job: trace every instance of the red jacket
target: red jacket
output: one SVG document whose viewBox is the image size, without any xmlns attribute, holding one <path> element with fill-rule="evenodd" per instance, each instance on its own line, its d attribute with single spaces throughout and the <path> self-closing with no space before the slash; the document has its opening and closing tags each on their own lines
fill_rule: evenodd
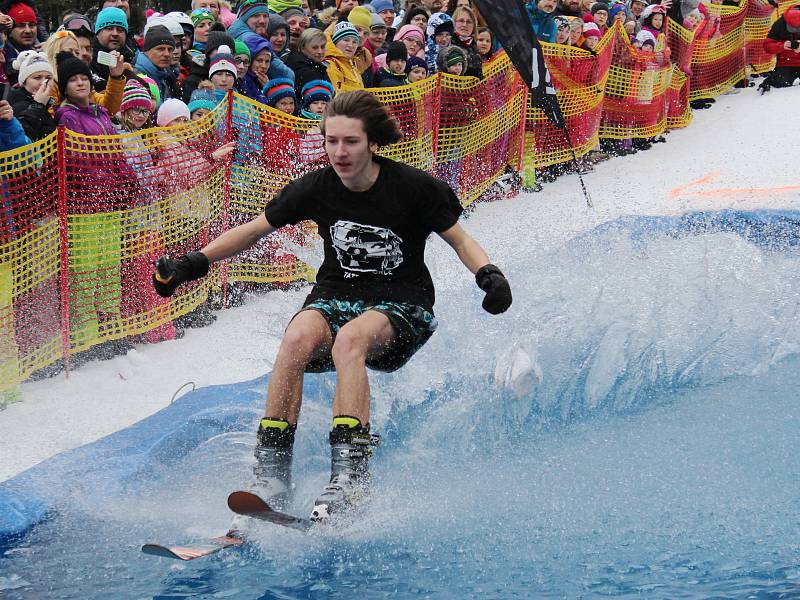
<svg viewBox="0 0 800 600">
<path fill-rule="evenodd" d="M 766 53 L 777 55 L 777 67 L 785 67 L 800 68 L 800 53 L 793 50 L 784 48 L 785 41 L 800 41 L 800 34 L 790 32 L 787 27 L 786 19 L 789 18 L 794 22 L 800 16 L 793 13 L 800 13 L 800 10 L 792 7 L 784 16 L 774 23 L 767 37 L 764 41 L 764 49 Z"/>
</svg>

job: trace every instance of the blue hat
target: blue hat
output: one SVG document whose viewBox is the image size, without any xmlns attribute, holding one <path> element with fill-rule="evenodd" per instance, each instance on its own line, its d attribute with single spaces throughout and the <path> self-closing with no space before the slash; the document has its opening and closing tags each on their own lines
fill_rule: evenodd
<svg viewBox="0 0 800 600">
<path fill-rule="evenodd" d="M 263 88 L 262 91 L 267 100 L 267 104 L 274 108 L 278 101 L 283 98 L 288 97 L 296 98 L 294 87 L 294 83 L 291 79 L 285 78 L 276 78 L 268 81 Z"/>
<path fill-rule="evenodd" d="M 192 92 L 188 106 L 190 114 L 199 109 L 205 109 L 212 112 L 217 105 L 217 100 L 215 92 L 203 89 L 197 89 Z"/>
<path fill-rule="evenodd" d="M 342 21 L 337 24 L 331 37 L 332 41 L 334 45 L 341 40 L 350 37 L 354 38 L 360 42 L 360 36 L 355 26 L 351 23 L 347 21 Z"/>
<path fill-rule="evenodd" d="M 252 60 L 261 52 L 265 50 L 272 52 L 272 47 L 269 41 L 261 36 L 251 32 L 244 34 L 240 39 L 246 44 L 250 51 Z"/>
<path fill-rule="evenodd" d="M 128 32 L 128 22 L 124 11 L 116 7 L 106 7 L 98 13 L 95 24 L 95 33 L 105 28 L 112 27 L 119 27 Z"/>
<path fill-rule="evenodd" d="M 238 19 L 245 23 L 250 18 L 258 14 L 269 14 L 267 3 L 260 0 L 245 0 L 239 8 L 237 15 Z"/>
<path fill-rule="evenodd" d="M 335 93 L 333 86 L 329 81 L 321 80 L 312 80 L 303 86 L 301 91 L 303 108 L 308 108 L 313 102 L 323 100 L 327 102 L 331 101 Z"/>
<path fill-rule="evenodd" d="M 390 0 L 373 0 L 370 5 L 376 14 L 386 10 L 390 10 L 395 11 L 394 3 Z"/>
</svg>

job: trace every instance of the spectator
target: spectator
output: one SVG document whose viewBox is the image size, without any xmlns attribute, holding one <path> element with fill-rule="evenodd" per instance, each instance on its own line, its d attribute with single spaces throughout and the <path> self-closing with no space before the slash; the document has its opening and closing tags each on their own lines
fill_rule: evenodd
<svg viewBox="0 0 800 600">
<path fill-rule="evenodd" d="M 180 91 L 177 85 L 177 75 L 171 67 L 173 53 L 176 49 L 176 42 L 170 31 L 162 25 L 156 25 L 148 29 L 144 39 L 143 51 L 138 54 L 135 67 L 137 71 L 146 75 L 155 81 L 158 87 L 162 103 L 167 99 L 180 95 Z"/>
<path fill-rule="evenodd" d="M 261 0 L 245 0 L 240 6 L 237 13 L 237 18 L 228 29 L 228 33 L 235 39 L 240 39 L 246 32 L 251 32 L 266 38 L 268 37 L 269 12 L 266 2 Z"/>
<path fill-rule="evenodd" d="M 471 9 L 463 6 L 458 6 L 453 12 L 452 18 L 454 26 L 454 32 L 452 38 L 452 44 L 457 46 L 464 50 L 467 60 L 465 68 L 464 75 L 482 78 L 483 74 L 482 67 L 483 61 L 474 39 L 477 29 L 477 21 L 475 16 Z"/>
<path fill-rule="evenodd" d="M 337 24 L 333 33 L 327 45 L 325 59 L 328 63 L 327 71 L 328 77 L 337 93 L 355 90 L 364 88 L 362 73 L 357 70 L 354 58 L 360 42 L 360 37 L 356 28 L 346 20 Z"/>
<path fill-rule="evenodd" d="M 407 83 L 406 72 L 406 66 L 408 58 L 408 53 L 405 44 L 399 41 L 391 43 L 386 54 L 386 65 L 379 70 L 376 75 L 375 82 L 378 87 L 390 87 L 404 85 Z"/>
<path fill-rule="evenodd" d="M 594 54 L 594 48 L 598 45 L 601 38 L 601 34 L 597 25 L 591 21 L 583 24 L 583 41 L 581 47 L 586 50 Z"/>
<path fill-rule="evenodd" d="M 641 16 L 641 29 L 644 30 L 650 31 L 656 39 L 663 34 L 667 9 L 665 6 L 659 4 L 657 5 L 648 5 L 642 13 Z"/>
<path fill-rule="evenodd" d="M 215 23 L 220 18 L 221 8 L 218 0 L 193 0 L 191 6 L 193 11 L 200 9 L 208 11 L 213 15 Z"/>
<path fill-rule="evenodd" d="M 387 28 L 382 18 L 377 14 L 373 14 L 371 23 L 367 37 L 363 44 L 373 57 L 386 52 L 388 48 L 387 41 Z"/>
<path fill-rule="evenodd" d="M 65 52 L 57 55 L 57 62 L 58 84 L 60 95 L 64 100 L 55 112 L 58 123 L 64 125 L 73 131 L 85 135 L 114 135 L 116 130 L 106 109 L 92 102 L 92 87 L 91 74 L 88 66 L 70 53 Z"/>
<path fill-rule="evenodd" d="M 59 29 L 69 31 L 75 35 L 77 40 L 80 52 L 79 58 L 84 61 L 87 65 L 91 65 L 93 58 L 92 42 L 94 37 L 94 32 L 93 27 L 90 22 L 85 16 L 78 14 L 67 15 Z M 93 73 L 93 79 L 97 75 Z M 52 64 L 55 59 L 51 59 Z"/>
<path fill-rule="evenodd" d="M 214 86 L 218 99 L 224 97 L 227 92 L 233 89 L 237 75 L 237 68 L 234 57 L 228 47 L 223 45 L 219 47 L 218 51 L 212 59 L 209 68 L 209 77 Z"/>
<path fill-rule="evenodd" d="M 486 62 L 492 60 L 497 52 L 496 41 L 493 34 L 489 28 L 485 27 L 478 28 L 475 40 L 477 49 L 483 61 Z"/>
<path fill-rule="evenodd" d="M 325 63 L 327 40 L 325 36 L 320 30 L 309 28 L 302 33 L 298 41 L 298 47 L 287 56 L 287 65 L 292 68 L 295 74 L 295 89 L 298 96 L 302 97 L 302 90 L 309 82 L 319 80 L 330 82 L 327 65 Z"/>
<path fill-rule="evenodd" d="M 241 82 L 241 90 L 244 95 L 251 99 L 262 103 L 266 103 L 262 91 L 263 88 L 269 80 L 268 73 L 272 58 L 272 49 L 270 43 L 263 38 L 254 34 L 244 36 L 244 40 L 249 50 L 252 58 L 249 66 Z"/>
<path fill-rule="evenodd" d="M 325 80 L 313 80 L 306 83 L 302 90 L 302 103 L 301 116 L 305 118 L 316 120 L 321 120 L 325 113 L 325 109 L 333 97 L 335 92 L 331 83 Z"/>
<path fill-rule="evenodd" d="M 377 14 L 380 18 L 384 25 L 386 30 L 386 40 L 391 42 L 396 31 L 393 26 L 396 15 L 395 9 L 392 0 L 372 0 L 370 5 L 375 14 Z"/>
<path fill-rule="evenodd" d="M 584 13 L 583 9 L 582 9 L 580 0 L 560 0 L 557 5 L 554 11 L 554 16 L 569 16 L 582 18 Z"/>
<path fill-rule="evenodd" d="M 777 57 L 776 66 L 774 70 L 768 73 L 764 81 L 759 87 L 763 94 L 772 87 L 788 87 L 793 85 L 795 80 L 800 78 L 800 7 L 795 6 L 788 9 L 772 26 L 764 43 L 764 50 L 768 53 Z"/>
<path fill-rule="evenodd" d="M 594 21 L 600 30 L 602 36 L 608 30 L 609 18 L 609 9 L 608 5 L 597 1 L 592 7 L 591 12 Z"/>
<path fill-rule="evenodd" d="M 200 82 L 209 79 L 208 71 L 211 59 L 216 53 L 220 46 L 224 45 L 230 48 L 235 45 L 235 41 L 231 36 L 224 32 L 218 31 L 212 31 L 208 33 L 208 38 L 205 45 L 205 49 L 202 54 L 194 56 L 190 74 L 184 82 L 182 89 L 182 97 L 186 100 L 191 99 L 191 94 L 197 87 Z"/>
<path fill-rule="evenodd" d="M 638 21 L 641 17 L 642 13 L 648 4 L 645 0 L 627 0 L 627 5 L 629 12 L 631 16 Z"/>
<path fill-rule="evenodd" d="M 415 25 L 408 24 L 401 27 L 395 36 L 395 41 L 403 41 L 406 45 L 409 56 L 416 56 L 421 58 L 425 58 L 425 35 L 424 30 Z"/>
<path fill-rule="evenodd" d="M 348 20 L 356 29 L 359 35 L 359 44 L 353 57 L 353 61 L 356 71 L 361 73 L 365 88 L 373 86 L 372 74 L 373 57 L 369 50 L 364 46 L 372 21 L 372 13 L 366 8 L 361 5 L 352 9 L 348 16 Z"/>
<path fill-rule="evenodd" d="M 289 36 L 289 43 L 284 54 L 279 57 L 283 58 L 292 49 L 296 48 L 299 37 L 310 25 L 310 19 L 305 14 L 299 6 L 290 6 L 279 13 L 284 18 L 288 26 Z"/>
<path fill-rule="evenodd" d="M 457 46 L 451 45 L 442 49 L 437 57 L 437 65 L 440 72 L 458 76 L 463 76 L 466 69 L 466 63 L 467 59 L 466 54 L 463 49 Z"/>
<path fill-rule="evenodd" d="M 556 6 L 556 0 L 529 0 L 525 5 L 527 11 L 536 36 L 540 40 L 546 42 L 554 43 L 556 39 L 556 27 L 552 16 Z"/>
<path fill-rule="evenodd" d="M 400 25 L 401 30 L 405 25 L 415 25 L 423 32 L 427 31 L 427 27 L 429 16 L 426 10 L 419 7 L 415 7 L 405 13 Z"/>
<path fill-rule="evenodd" d="M 563 45 L 570 45 L 570 37 L 571 29 L 569 20 L 565 17 L 560 15 L 554 16 L 557 32 L 556 43 Z"/>
<path fill-rule="evenodd" d="M 581 48 L 584 40 L 583 34 L 584 22 L 582 18 L 572 17 L 570 20 L 570 37 L 569 39 L 570 45 Z"/>
<path fill-rule="evenodd" d="M 10 91 L 8 101 L 14 111 L 14 115 L 22 126 L 27 137 L 32 141 L 37 141 L 46 137 L 56 130 L 56 123 L 49 110 L 54 103 L 51 93 L 54 77 L 54 70 L 45 53 L 29 50 L 20 53 L 15 60 L 14 68 L 18 73 L 19 84 Z"/>
<path fill-rule="evenodd" d="M 128 30 L 128 23 L 126 15 L 122 9 L 115 7 L 109 7 L 101 10 L 97 17 L 95 25 L 95 36 L 93 44 L 93 59 L 91 65 L 91 71 L 96 75 L 94 88 L 98 91 L 103 91 L 109 76 L 109 67 L 98 62 L 97 57 L 100 51 L 109 52 L 116 51 L 121 53 L 125 62 L 133 64 L 135 56 L 126 45 Z"/>
<path fill-rule="evenodd" d="M 120 133 L 133 132 L 138 131 L 152 124 L 151 119 L 155 105 L 149 91 L 137 79 L 132 79 L 126 83 L 120 105 L 118 120 Z"/>
<path fill-rule="evenodd" d="M 445 13 L 438 12 L 431 15 L 428 23 L 427 34 L 428 38 L 426 56 L 430 73 L 435 73 L 438 69 L 437 58 L 440 52 L 445 48 L 451 46 L 452 35 L 454 31 L 454 26 L 451 17 Z"/>
<path fill-rule="evenodd" d="M 289 27 L 287 22 L 281 15 L 275 14 L 269 14 L 268 38 L 274 53 L 279 57 L 286 56 L 291 49 L 288 44 L 289 36 Z"/>
<path fill-rule="evenodd" d="M 179 84 L 181 59 L 183 52 L 184 31 L 179 22 L 171 17 L 163 16 L 153 17 L 148 20 L 144 30 L 145 39 L 147 38 L 147 34 L 153 26 L 160 25 L 166 28 L 174 38 L 175 45 L 172 51 L 169 65 L 167 68 L 171 75 L 168 79 L 168 84 L 170 87 L 170 97 L 181 97 L 182 93 Z"/>
<path fill-rule="evenodd" d="M 410 56 L 406 64 L 407 80 L 409 84 L 422 80 L 428 77 L 428 70 L 427 63 L 424 59 L 414 56 Z"/>
<path fill-rule="evenodd" d="M 20 53 L 26 50 L 32 50 L 37 43 L 37 15 L 32 5 L 27 2 L 17 2 L 10 5 L 6 15 L 13 20 L 13 25 L 9 33 L 3 50 L 5 57 L 5 66 L 8 83 L 16 84 L 18 73 L 13 67 L 14 61 Z"/>
<path fill-rule="evenodd" d="M 192 93 L 188 108 L 190 112 L 191 121 L 195 121 L 200 119 L 215 109 L 218 103 L 216 97 L 213 84 L 210 81 L 206 80 L 200 82 L 197 88 Z"/>
<path fill-rule="evenodd" d="M 296 108 L 296 98 L 294 88 L 294 81 L 289 79 L 279 78 L 269 81 L 263 89 L 263 93 L 267 100 L 267 105 L 280 111 L 290 115 L 294 115 Z"/>
<path fill-rule="evenodd" d="M 233 55 L 237 71 L 237 81 L 241 82 L 249 69 L 251 62 L 251 53 L 247 44 L 241 40 L 235 40 L 234 53 Z"/>
<path fill-rule="evenodd" d="M 213 13 L 207 9 L 196 9 L 189 15 L 193 25 L 193 41 L 189 54 L 193 62 L 196 62 L 196 57 L 204 55 L 211 27 L 216 22 Z"/>
</svg>

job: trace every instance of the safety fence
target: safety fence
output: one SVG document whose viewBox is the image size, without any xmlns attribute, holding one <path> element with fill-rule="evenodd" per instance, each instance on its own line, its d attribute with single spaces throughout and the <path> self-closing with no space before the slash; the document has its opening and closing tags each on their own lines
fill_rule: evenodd
<svg viewBox="0 0 800 600">
<path fill-rule="evenodd" d="M 293 117 L 234 94 L 203 118 L 181 127 L 149 129 L 119 136 L 87 137 L 62 128 L 42 141 L 0 155 L 0 405 L 15 398 L 17 384 L 42 369 L 69 367 L 70 359 L 93 347 L 99 350 L 115 340 L 154 342 L 176 338 L 176 324 L 187 313 L 225 305 L 229 291 L 263 285 L 278 286 L 314 278 L 314 268 L 300 259 L 314 229 L 305 225 L 285 228 L 234 259 L 214 267 L 208 278 L 184 286 L 169 301 L 156 295 L 151 286 L 152 262 L 163 254 L 178 255 L 201 247 L 221 232 L 253 218 L 288 181 L 328 163 L 318 122 Z M 753 0 L 746 0 L 742 7 L 712 7 L 720 22 L 713 32 L 689 32 L 670 22 L 666 39 L 672 55 L 665 54 L 664 39 L 650 55 L 636 50 L 620 27 L 608 31 L 593 54 L 569 46 L 543 45 L 573 145 L 530 102 L 522 81 L 504 54 L 486 64 L 484 80 L 440 75 L 406 86 L 371 90 L 388 106 L 401 125 L 403 140 L 384 151 L 387 156 L 428 171 L 449 182 L 466 206 L 484 196 L 504 172 L 532 172 L 535 168 L 569 161 L 595 148 L 601 138 L 653 137 L 669 128 L 686 126 L 691 120 L 690 99 L 718 95 L 743 78 L 747 68 L 760 72 L 773 66 L 756 42 L 776 16 Z M 236 152 L 226 160 L 214 161 L 210 152 L 226 141 L 236 141 Z"/>
</svg>

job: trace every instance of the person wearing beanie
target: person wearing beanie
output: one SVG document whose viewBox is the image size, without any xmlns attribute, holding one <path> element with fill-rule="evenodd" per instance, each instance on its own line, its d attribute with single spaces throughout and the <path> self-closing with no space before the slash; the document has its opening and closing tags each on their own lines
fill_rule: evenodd
<svg viewBox="0 0 800 600">
<path fill-rule="evenodd" d="M 615 2 L 610 6 L 609 13 L 609 22 L 610 20 L 609 28 L 613 26 L 617 21 L 623 23 L 627 20 L 628 14 L 627 9 L 624 3 L 619 2 Z"/>
<path fill-rule="evenodd" d="M 169 30 L 162 25 L 155 25 L 149 29 L 144 39 L 143 51 L 138 54 L 135 64 L 136 71 L 148 76 L 155 81 L 158 87 L 162 102 L 167 99 L 180 97 L 181 91 L 177 83 L 178 74 L 172 67 L 172 57 L 176 47 L 175 39 Z"/>
<path fill-rule="evenodd" d="M 379 16 L 386 27 L 388 29 L 392 28 L 396 14 L 394 5 L 392 0 L 373 0 L 371 3 L 372 10 Z"/>
<path fill-rule="evenodd" d="M 375 58 L 379 54 L 385 53 L 388 48 L 387 39 L 387 28 L 380 16 L 376 14 L 372 14 L 372 20 L 369 31 L 363 45 Z"/>
<path fill-rule="evenodd" d="M 188 107 L 192 121 L 198 120 L 214 110 L 218 103 L 213 84 L 208 81 L 204 81 L 192 93 Z"/>
<path fill-rule="evenodd" d="M 105 108 L 91 102 L 92 82 L 90 69 L 85 63 L 70 53 L 57 54 L 57 67 L 59 92 L 63 100 L 60 107 L 56 108 L 55 114 L 57 123 L 63 125 L 77 133 L 85 135 L 114 135 L 116 130 Z"/>
<path fill-rule="evenodd" d="M 610 15 L 610 10 L 607 4 L 600 2 L 595 2 L 590 9 L 595 23 L 601 31 L 601 34 L 605 32 L 608 28 Z"/>
<path fill-rule="evenodd" d="M 553 20 L 555 8 L 557 4 L 556 0 L 531 0 L 525 4 L 526 10 L 535 34 L 539 40 L 551 43 L 555 43 L 557 33 L 555 24 Z"/>
<path fill-rule="evenodd" d="M 451 16 L 454 24 L 454 31 L 452 37 L 451 44 L 461 47 L 467 57 L 467 62 L 464 68 L 463 75 L 483 79 L 483 60 L 475 42 L 475 37 L 478 29 L 477 18 L 470 8 L 463 6 L 458 6 L 453 11 Z"/>
<path fill-rule="evenodd" d="M 555 44 L 569 45 L 570 34 L 571 30 L 569 19 L 565 16 L 557 15 L 553 18 L 557 29 L 557 36 Z"/>
<path fill-rule="evenodd" d="M 194 9 L 190 14 L 190 18 L 193 24 L 193 42 L 191 48 L 190 54 L 203 54 L 206 49 L 206 45 L 211 27 L 217 21 L 210 10 L 203 8 Z"/>
<path fill-rule="evenodd" d="M 336 25 L 334 32 L 327 45 L 325 60 L 328 64 L 327 71 L 328 77 L 337 93 L 361 89 L 365 88 L 362 76 L 363 71 L 359 71 L 355 62 L 354 57 L 359 47 L 360 37 L 356 27 L 348 21 L 342 21 Z"/>
<path fill-rule="evenodd" d="M 599 27 L 593 22 L 583 24 L 583 42 L 581 46 L 584 49 L 594 53 L 594 49 L 598 44 L 601 37 L 601 33 Z"/>
<path fill-rule="evenodd" d="M 373 61 L 373 54 L 364 46 L 372 21 L 372 12 L 364 6 L 356 6 L 349 12 L 347 22 L 351 23 L 356 29 L 359 35 L 359 44 L 352 58 L 354 66 L 357 72 L 362 74 L 365 87 L 370 87 L 372 84 L 373 73 L 372 69 Z"/>
<path fill-rule="evenodd" d="M 37 15 L 31 4 L 27 2 L 12 3 L 6 14 L 13 19 L 13 25 L 7 36 L 3 52 L 5 56 L 5 70 L 10 84 L 17 83 L 17 73 L 13 67 L 13 63 L 20 52 L 33 49 L 37 41 Z"/>
<path fill-rule="evenodd" d="M 249 68 L 251 61 L 251 53 L 247 44 L 244 41 L 236 39 L 235 42 L 234 52 L 233 54 L 237 71 L 237 79 L 243 79 L 244 76 Z"/>
<path fill-rule="evenodd" d="M 359 34 L 362 44 L 366 37 L 372 22 L 372 14 L 370 10 L 363 6 L 357 6 L 351 10 L 346 20 L 355 26 Z"/>
<path fill-rule="evenodd" d="M 265 97 L 267 105 L 283 112 L 287 114 L 294 115 L 296 108 L 296 97 L 294 87 L 294 81 L 282 78 L 269 80 L 262 90 Z"/>
<path fill-rule="evenodd" d="M 263 0 L 245 0 L 240 6 L 237 14 L 237 18 L 228 29 L 228 33 L 235 39 L 240 39 L 245 33 L 250 32 L 255 33 L 264 37 L 268 36 L 269 11 L 267 7 L 267 2 Z"/>
<path fill-rule="evenodd" d="M 273 52 L 278 56 L 286 56 L 291 49 L 289 47 L 289 26 L 283 16 L 276 14 L 270 14 L 269 18 L 268 33 L 268 39 L 273 48 Z"/>
<path fill-rule="evenodd" d="M 111 73 L 109 67 L 98 62 L 97 57 L 100 51 L 111 53 L 118 52 L 122 54 L 124 62 L 134 64 L 136 53 L 128 46 L 128 21 L 124 11 L 116 7 L 108 7 L 103 9 L 98 13 L 95 25 L 95 36 L 92 44 L 93 54 L 91 69 L 95 75 L 94 80 L 97 91 L 104 91 Z M 124 78 L 121 78 L 121 86 L 124 86 Z"/>
<path fill-rule="evenodd" d="M 415 56 L 410 56 L 406 64 L 407 83 L 414 83 L 422 80 L 428 77 L 428 71 L 427 62 L 422 58 Z"/>
<path fill-rule="evenodd" d="M 444 13 L 439 12 L 431 15 L 428 22 L 427 31 L 428 39 L 426 53 L 426 59 L 428 63 L 429 72 L 434 73 L 438 71 L 439 67 L 437 58 L 441 51 L 450 46 L 452 41 L 452 35 L 454 31 L 454 27 L 451 16 Z"/>
<path fill-rule="evenodd" d="M 240 83 L 240 90 L 243 95 L 257 102 L 266 103 L 262 90 L 264 86 L 269 80 L 268 72 L 272 59 L 272 49 L 270 43 L 262 37 L 254 34 L 248 34 L 243 39 L 249 50 L 252 58 L 249 66 Z"/>
<path fill-rule="evenodd" d="M 466 68 L 466 64 L 467 58 L 465 52 L 459 46 L 449 46 L 441 50 L 437 58 L 437 62 L 440 72 L 452 75 L 463 75 Z"/>
<path fill-rule="evenodd" d="M 335 93 L 331 83 L 323 80 L 313 80 L 305 84 L 301 92 L 302 102 L 301 116 L 316 120 L 320 120 L 324 114 L 328 103 L 332 100 Z"/>
<path fill-rule="evenodd" d="M 764 52 L 776 56 L 776 65 L 772 72 L 767 73 L 765 80 L 759 85 L 762 95 L 772 87 L 789 87 L 793 85 L 796 79 L 800 78 L 800 6 L 794 6 L 787 9 L 781 17 L 773 23 L 767 36 L 763 43 Z"/>
<path fill-rule="evenodd" d="M 386 65 L 377 72 L 375 80 L 378 87 L 391 87 L 407 84 L 406 73 L 406 66 L 408 58 L 408 54 L 407 49 L 404 43 L 400 41 L 395 41 L 390 43 L 386 54 Z"/>
<path fill-rule="evenodd" d="M 665 31 L 667 8 L 660 4 L 656 5 L 650 4 L 642 11 L 641 20 L 641 29 L 650 31 L 656 39 Z"/>
<path fill-rule="evenodd" d="M 209 79 L 209 68 L 212 57 L 218 52 L 218 48 L 223 45 L 232 48 L 235 46 L 235 39 L 228 34 L 229 33 L 213 30 L 208 33 L 208 35 L 203 54 L 194 55 L 190 74 L 184 82 L 182 87 L 183 91 L 182 99 L 188 103 L 191 97 L 191 93 L 195 90 L 201 81 Z"/>
<path fill-rule="evenodd" d="M 214 85 L 215 90 L 224 94 L 233 89 L 237 76 L 237 68 L 234 57 L 227 46 L 220 46 L 218 51 L 211 60 L 209 67 L 209 78 Z"/>
<path fill-rule="evenodd" d="M 140 130 L 149 124 L 155 105 L 149 91 L 140 82 L 135 79 L 131 79 L 126 84 L 123 93 L 122 101 L 120 105 L 119 116 L 118 120 L 121 126 L 121 130 L 125 132 L 131 132 Z"/>
<path fill-rule="evenodd" d="M 192 10 L 200 9 L 204 9 L 210 11 L 213 15 L 215 21 L 218 21 L 221 13 L 221 6 L 219 0 L 192 0 L 191 5 Z"/>
<path fill-rule="evenodd" d="M 394 37 L 394 41 L 403 41 L 406 45 L 409 56 L 416 56 L 421 58 L 425 58 L 425 31 L 416 25 L 408 24 L 400 27 Z"/>
<path fill-rule="evenodd" d="M 33 50 L 27 50 L 20 53 L 16 59 L 14 67 L 18 72 L 18 85 L 11 90 L 8 96 L 8 101 L 12 108 L 15 116 L 22 126 L 25 133 L 32 142 L 42 139 L 57 129 L 55 120 L 48 110 L 54 102 L 52 98 L 52 88 L 54 84 L 54 69 L 44 53 Z"/>
<path fill-rule="evenodd" d="M 281 11 L 280 15 L 285 19 L 288 26 L 289 34 L 289 43 L 288 45 L 290 49 L 295 49 L 300 35 L 310 26 L 310 18 L 304 13 L 300 7 L 292 6 Z M 287 51 L 283 56 L 289 53 Z"/>
<path fill-rule="evenodd" d="M 191 117 L 188 106 L 181 100 L 174 98 L 170 98 L 163 101 L 161 105 L 158 109 L 156 122 L 159 127 L 168 127 L 182 125 L 189 122 Z"/>
</svg>

